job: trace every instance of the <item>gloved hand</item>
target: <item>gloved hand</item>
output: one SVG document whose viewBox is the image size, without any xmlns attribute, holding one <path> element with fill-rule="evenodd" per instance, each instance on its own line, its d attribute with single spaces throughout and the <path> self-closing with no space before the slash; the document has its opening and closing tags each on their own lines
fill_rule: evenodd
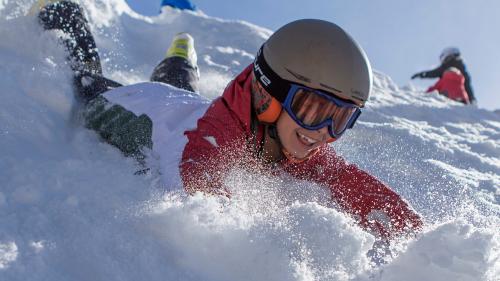
<svg viewBox="0 0 500 281">
<path fill-rule="evenodd" d="M 420 78 L 424 78 L 423 72 L 419 72 L 417 73 L 412 76 L 411 75 L 411 79 Z"/>
</svg>

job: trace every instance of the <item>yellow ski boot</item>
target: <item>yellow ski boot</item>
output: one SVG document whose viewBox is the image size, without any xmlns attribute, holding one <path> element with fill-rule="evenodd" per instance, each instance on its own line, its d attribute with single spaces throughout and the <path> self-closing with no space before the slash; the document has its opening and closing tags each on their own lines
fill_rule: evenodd
<svg viewBox="0 0 500 281">
<path fill-rule="evenodd" d="M 194 40 L 192 36 L 186 32 L 182 32 L 175 35 L 169 48 L 167 51 L 166 58 L 173 57 L 178 56 L 176 57 L 181 57 L 187 60 L 193 67 L 197 67 L 197 55 L 194 46 Z"/>
</svg>

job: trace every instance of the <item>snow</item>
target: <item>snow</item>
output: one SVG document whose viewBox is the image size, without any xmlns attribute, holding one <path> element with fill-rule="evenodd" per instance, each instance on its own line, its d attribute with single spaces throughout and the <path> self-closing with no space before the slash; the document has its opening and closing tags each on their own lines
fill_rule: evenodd
<svg viewBox="0 0 500 281">
<path fill-rule="evenodd" d="M 13 262 L 17 259 L 18 251 L 17 246 L 14 242 L 10 242 L 5 244 L 0 244 L 0 270 L 5 268 L 8 267 L 9 263 Z"/>
<path fill-rule="evenodd" d="M 204 139 L 209 142 L 212 146 L 217 147 L 219 147 L 217 143 L 215 138 L 212 136 L 205 136 Z"/>
<path fill-rule="evenodd" d="M 426 229 L 417 238 L 392 244 L 392 257 L 384 266 L 373 265 L 367 255 L 374 241 L 373 237 L 356 226 L 352 219 L 329 206 L 325 190 L 320 186 L 284 178 L 268 178 L 235 170 L 227 182 L 236 189 L 233 199 L 185 195 L 180 184 L 177 166 L 185 139 L 181 131 L 195 124 L 198 113 L 190 104 L 208 105 L 208 101 L 218 96 L 232 77 L 252 61 L 251 56 L 272 32 L 249 23 L 213 18 L 200 12 L 186 12 L 165 8 L 160 16 L 146 17 L 132 12 L 123 0 L 82 0 L 102 55 L 105 74 L 125 84 L 146 81 L 155 65 L 163 57 L 173 35 L 186 30 L 194 36 L 198 57 L 210 59 L 200 60 L 201 83 L 200 96 L 173 97 L 165 100 L 172 110 L 172 130 L 163 137 L 173 154 L 169 159 L 155 159 L 167 167 L 159 173 L 134 175 L 142 166 L 100 140 L 96 134 L 83 128 L 72 116 L 74 101 L 71 89 L 71 71 L 65 63 L 65 53 L 54 32 L 43 32 L 33 15 L 25 15 L 33 1 L 4 1 L 0 2 L 0 216 L 0 280 L 378 280 L 500 280 L 500 113 L 472 107 L 466 107 L 434 94 L 424 94 L 420 89 L 396 86 L 388 76 L 375 71 L 373 94 L 357 125 L 333 146 L 340 154 L 389 184 L 426 219 Z M 169 186 L 162 186 L 160 178 L 171 179 Z"/>
</svg>

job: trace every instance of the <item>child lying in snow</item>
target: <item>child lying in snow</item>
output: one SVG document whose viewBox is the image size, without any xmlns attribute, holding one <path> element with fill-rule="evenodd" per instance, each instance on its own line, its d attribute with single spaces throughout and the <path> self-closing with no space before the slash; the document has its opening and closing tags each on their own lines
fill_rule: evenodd
<svg viewBox="0 0 500 281">
<path fill-rule="evenodd" d="M 395 237 L 419 231 L 423 222 L 400 196 L 379 180 L 339 157 L 328 144 L 338 139 L 354 125 L 369 96 L 372 79 L 370 65 L 362 49 L 344 30 L 332 23 L 319 20 L 298 20 L 290 23 L 281 28 L 267 40 L 257 54 L 254 63 L 245 68 L 226 88 L 222 96 L 214 100 L 206 112 L 199 120 L 196 128 L 185 133 L 188 139 L 179 167 L 185 190 L 191 194 L 198 191 L 231 197 L 231 188 L 225 185 L 225 178 L 234 167 L 249 169 L 254 173 L 287 174 L 299 179 L 314 182 L 329 189 L 332 202 L 357 220 L 361 226 L 385 241 Z M 65 40 L 72 68 L 75 72 L 75 88 L 77 97 L 85 106 L 84 116 L 86 126 L 97 131 L 103 139 L 119 148 L 124 154 L 141 158 L 143 147 L 157 149 L 152 140 L 153 123 L 163 122 L 147 112 L 138 116 L 128 106 L 134 105 L 107 100 L 106 93 L 114 88 L 126 92 L 128 98 L 141 98 L 151 93 L 171 90 L 164 83 L 195 92 L 199 80 L 192 37 L 183 33 L 175 38 L 167 56 L 155 70 L 151 78 L 153 82 L 124 86 L 103 77 L 98 52 L 86 20 L 79 5 L 68 1 L 60 1 L 42 8 L 38 17 L 45 28 L 62 30 L 70 38 Z"/>
</svg>

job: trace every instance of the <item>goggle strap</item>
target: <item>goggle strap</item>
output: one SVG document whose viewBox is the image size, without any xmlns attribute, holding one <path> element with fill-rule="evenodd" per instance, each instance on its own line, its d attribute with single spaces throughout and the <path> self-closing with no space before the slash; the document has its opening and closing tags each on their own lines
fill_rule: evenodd
<svg viewBox="0 0 500 281">
<path fill-rule="evenodd" d="M 348 129 L 352 129 L 354 125 L 359 117 L 361 115 L 362 111 L 358 109 L 356 112 L 357 112 L 356 115 L 356 116 L 351 117 L 351 119 Z"/>
<path fill-rule="evenodd" d="M 255 58 L 253 65 L 253 70 L 256 80 L 260 83 L 263 88 L 281 103 L 285 101 L 290 88 L 290 82 L 283 79 L 275 73 L 267 63 L 264 57 L 263 50 L 264 44 L 259 50 Z"/>
</svg>

